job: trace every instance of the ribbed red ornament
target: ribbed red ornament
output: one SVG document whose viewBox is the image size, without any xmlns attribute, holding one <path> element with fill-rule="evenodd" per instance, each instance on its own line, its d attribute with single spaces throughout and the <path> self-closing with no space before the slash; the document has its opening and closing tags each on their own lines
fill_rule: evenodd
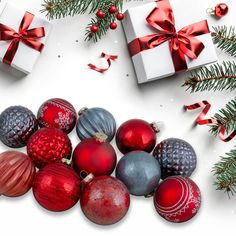
<svg viewBox="0 0 236 236">
<path fill-rule="evenodd" d="M 25 154 L 17 151 L 7 151 L 0 154 L 0 195 L 4 195 L 10 197 L 15 197 L 20 196 L 24 194 L 31 188 L 35 174 L 35 168 L 33 164 L 31 159 Z"/>
<path fill-rule="evenodd" d="M 75 126 L 76 122 L 76 112 L 74 107 L 67 101 L 63 99 L 57 98 L 52 98 L 54 99 L 50 99 L 43 103 L 39 109 L 37 117 L 38 119 L 39 125 L 42 127 L 52 127 L 60 129 L 67 133 L 70 133 Z"/>
<path fill-rule="evenodd" d="M 30 156 L 37 167 L 39 168 L 43 167 L 48 164 L 56 162 L 60 162 L 63 159 L 67 159 L 69 158 L 71 154 L 72 148 L 71 142 L 67 135 L 62 131 L 58 129 L 54 128 L 42 128 L 33 134 L 29 140 L 27 144 L 27 152 L 29 156 Z"/>
<path fill-rule="evenodd" d="M 40 205 L 48 210 L 57 212 L 62 211 L 69 209 L 75 205 L 78 201 L 80 196 L 80 178 L 70 166 L 66 164 L 60 163 L 54 163 L 50 164 L 43 168 L 36 174 L 33 186 L 33 194 L 37 201 Z"/>
<path fill-rule="evenodd" d="M 154 204 L 157 211 L 162 217 L 169 221 L 174 222 L 185 222 L 189 220 L 194 216 L 195 216 L 198 211 L 200 207 L 201 201 L 201 196 L 200 191 L 198 187 L 192 180 L 187 177 L 177 176 L 172 176 L 174 177 L 169 177 L 164 180 L 159 186 L 156 191 L 154 195 Z"/>
</svg>

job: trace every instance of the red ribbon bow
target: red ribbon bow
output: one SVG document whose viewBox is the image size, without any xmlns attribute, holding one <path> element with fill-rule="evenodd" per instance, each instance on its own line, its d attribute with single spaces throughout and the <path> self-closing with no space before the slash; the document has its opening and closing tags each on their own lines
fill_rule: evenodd
<svg viewBox="0 0 236 236">
<path fill-rule="evenodd" d="M 204 48 L 204 44 L 194 37 L 204 34 L 209 33 L 209 29 L 208 24 L 206 20 L 201 21 L 187 26 L 178 31 L 176 31 L 173 11 L 170 5 L 169 0 L 161 0 L 156 2 L 157 6 L 149 15 L 146 19 L 147 22 L 158 31 L 158 33 L 145 36 L 134 40 L 129 43 L 129 48 L 131 56 L 133 56 L 145 50 L 154 48 L 167 41 L 169 41 L 169 44 L 173 62 L 176 72 L 182 71 L 187 69 L 187 65 L 185 55 L 191 59 L 196 59 L 200 54 Z"/>
<path fill-rule="evenodd" d="M 18 43 L 22 42 L 28 46 L 40 52 L 41 52 L 44 46 L 44 44 L 36 40 L 45 36 L 44 28 L 42 27 L 37 28 L 29 29 L 29 27 L 33 21 L 34 15 L 28 12 L 26 12 L 23 18 L 19 27 L 18 32 L 17 32 L 13 29 L 5 25 L 0 23 L 0 41 L 7 41 L 11 40 L 11 42 L 3 58 L 3 62 L 9 65 L 11 64 L 20 44 Z"/>
</svg>

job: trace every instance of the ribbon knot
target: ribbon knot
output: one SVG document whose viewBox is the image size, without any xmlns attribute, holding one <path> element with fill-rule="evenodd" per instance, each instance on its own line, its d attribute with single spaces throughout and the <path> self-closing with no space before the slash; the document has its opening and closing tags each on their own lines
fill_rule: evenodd
<svg viewBox="0 0 236 236">
<path fill-rule="evenodd" d="M 21 42 L 34 49 L 40 52 L 43 50 L 44 44 L 37 40 L 40 38 L 45 37 L 45 35 L 44 28 L 42 27 L 30 29 L 29 28 L 33 20 L 34 16 L 34 15 L 28 12 L 26 12 L 21 22 L 19 27 L 18 32 L 11 28 L 5 25 L 0 23 L 0 41 L 11 41 L 11 42 L 3 58 L 3 62 L 9 65 L 11 64 L 19 46 L 20 41 Z"/>
</svg>

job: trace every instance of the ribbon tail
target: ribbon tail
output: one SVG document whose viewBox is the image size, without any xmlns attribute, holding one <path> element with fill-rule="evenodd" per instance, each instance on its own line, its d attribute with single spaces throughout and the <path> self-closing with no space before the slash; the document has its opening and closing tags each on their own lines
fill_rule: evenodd
<svg viewBox="0 0 236 236">
<path fill-rule="evenodd" d="M 27 39 L 22 39 L 22 43 L 23 42 L 28 46 L 40 52 L 43 50 L 44 46 L 44 44 L 40 42 L 35 39 L 31 38 L 33 39 L 25 38 Z"/>
<path fill-rule="evenodd" d="M 3 62 L 6 64 L 11 65 L 11 64 L 16 53 L 18 49 L 19 43 L 19 39 L 13 39 L 9 46 L 7 50 L 7 52 L 4 56 L 3 58 Z"/>
</svg>

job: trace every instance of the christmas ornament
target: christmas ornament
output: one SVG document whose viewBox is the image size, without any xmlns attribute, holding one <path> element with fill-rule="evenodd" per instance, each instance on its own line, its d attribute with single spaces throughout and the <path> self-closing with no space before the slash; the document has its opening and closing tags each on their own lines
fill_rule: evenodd
<svg viewBox="0 0 236 236">
<path fill-rule="evenodd" d="M 122 21 L 124 18 L 124 14 L 120 12 L 116 15 L 117 20 Z"/>
<path fill-rule="evenodd" d="M 194 216 L 195 216 L 198 211 L 200 207 L 201 201 L 201 196 L 200 191 L 198 187 L 192 180 L 187 177 L 177 176 L 172 176 L 174 177 L 169 177 L 162 182 L 159 186 L 155 192 L 154 197 L 154 204 L 157 211 L 163 218 L 169 221 L 174 222 L 185 222 L 189 220 Z"/>
<path fill-rule="evenodd" d="M 122 219 L 128 211 L 130 203 L 130 198 L 129 193 L 125 185 L 115 178 L 110 176 L 100 176 L 90 180 L 85 186 L 82 192 L 80 202 L 82 211 L 88 219 L 97 224 L 104 225 L 108 225 L 116 223 Z"/>
<path fill-rule="evenodd" d="M 227 4 L 223 3 L 221 3 L 217 4 L 214 8 L 208 8 L 207 11 L 208 14 L 213 15 L 219 18 L 220 18 L 228 14 L 229 9 Z"/>
<path fill-rule="evenodd" d="M 98 10 L 96 14 L 97 17 L 99 18 L 103 18 L 105 14 L 104 13 L 102 10 Z"/>
<path fill-rule="evenodd" d="M 36 118 L 32 112 L 28 109 L 22 106 L 11 106 L 13 107 L 9 107 L 2 112 L 0 116 L 0 140 L 6 145 L 13 148 L 19 148 L 25 146 L 27 142 L 30 137 L 38 128 L 38 124 Z"/>
<path fill-rule="evenodd" d="M 79 113 L 79 118 L 76 125 L 76 130 L 78 135 L 81 140 L 93 137 L 96 133 L 99 133 L 107 135 L 107 141 L 111 141 L 113 138 L 115 134 L 116 128 L 116 123 L 114 118 L 112 114 L 106 110 L 102 108 L 90 108 L 92 109 L 83 108 Z"/>
<path fill-rule="evenodd" d="M 96 25 L 92 25 L 90 28 L 90 31 L 93 33 L 97 33 L 99 29 L 100 28 Z"/>
<path fill-rule="evenodd" d="M 117 23 L 113 22 L 110 23 L 110 27 L 113 31 L 114 30 L 117 28 Z"/>
<path fill-rule="evenodd" d="M 119 149 L 123 154 L 136 150 L 140 150 L 148 152 L 151 152 L 155 146 L 156 142 L 156 134 L 158 131 L 157 126 L 154 124 L 150 124 L 147 122 L 143 120 L 137 119 L 133 119 L 127 121 L 120 126 L 117 132 L 116 137 L 116 142 L 117 146 Z"/>
<path fill-rule="evenodd" d="M 80 179 L 72 168 L 66 164 L 62 163 L 52 163 L 43 168 L 36 174 L 33 186 L 33 193 L 35 198 L 40 205 L 48 210 L 58 212 L 67 210 L 71 208 L 78 202 L 80 195 Z"/>
<path fill-rule="evenodd" d="M 154 157 L 157 159 L 160 164 L 161 168 L 161 176 L 163 180 L 169 176 L 178 175 L 186 176 L 190 176 L 194 170 L 195 170 L 197 161 L 196 158 L 196 154 L 193 148 L 190 144 L 183 140 L 175 138 L 170 138 L 165 140 L 164 140 L 157 145 L 153 152 Z"/>
<path fill-rule="evenodd" d="M 27 152 L 28 154 L 32 159 L 35 165 L 39 168 L 40 168 L 50 163 L 56 162 L 60 162 L 62 159 L 66 159 L 70 157 L 72 149 L 72 148 L 70 140 L 66 134 L 62 131 L 58 129 L 54 128 L 42 128 L 32 135 L 28 142 L 27 147 Z"/>
<path fill-rule="evenodd" d="M 128 188 L 130 193 L 134 195 L 141 196 L 147 195 L 151 193 L 158 185 L 161 175 L 160 165 L 156 159 L 148 153 L 141 151 L 134 151 L 127 154 L 121 158 L 117 165 L 116 170 L 116 177 L 122 181 Z"/>
<path fill-rule="evenodd" d="M 116 6 L 112 5 L 111 7 L 110 5 L 109 11 L 112 15 L 113 14 L 117 12 L 117 10 Z"/>
<path fill-rule="evenodd" d="M 70 133 L 74 127 L 76 123 L 76 112 L 73 106 L 67 101 L 63 99 L 57 98 L 52 98 L 54 99 L 50 99 L 43 103 L 39 109 L 37 117 L 38 119 L 39 125 L 42 127 L 52 127 L 60 129 L 67 133 Z"/>
<path fill-rule="evenodd" d="M 10 197 L 16 197 L 20 196 L 24 194 L 31 188 L 35 173 L 35 168 L 33 164 L 31 159 L 26 155 L 20 152 L 16 151 L 7 151 L 0 154 L 0 195 L 4 195 Z"/>
<path fill-rule="evenodd" d="M 77 172 L 81 174 L 84 172 L 89 174 L 90 173 L 94 174 L 95 176 L 104 175 L 110 175 L 113 171 L 115 167 L 116 163 L 116 154 L 114 149 L 111 144 L 105 141 L 106 140 L 106 136 L 105 135 L 97 134 L 94 138 L 85 139 L 78 144 L 73 153 L 72 162 L 73 160 L 73 166 Z"/>
</svg>

